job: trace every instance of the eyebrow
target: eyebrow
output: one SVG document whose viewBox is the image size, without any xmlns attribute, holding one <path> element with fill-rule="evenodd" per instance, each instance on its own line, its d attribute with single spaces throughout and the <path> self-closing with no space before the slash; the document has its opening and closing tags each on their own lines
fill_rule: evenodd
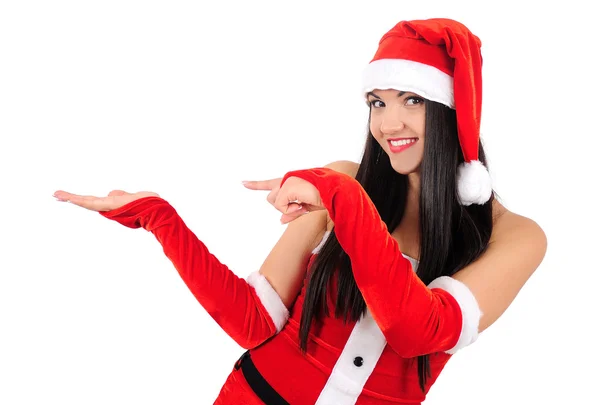
<svg viewBox="0 0 600 405">
<path fill-rule="evenodd" d="M 377 99 L 381 100 L 381 98 L 373 93 L 374 92 L 369 92 L 368 91 L 367 96 L 371 96 Z M 406 91 L 399 91 L 398 96 L 399 97 L 401 97 L 407 93 Z"/>
</svg>

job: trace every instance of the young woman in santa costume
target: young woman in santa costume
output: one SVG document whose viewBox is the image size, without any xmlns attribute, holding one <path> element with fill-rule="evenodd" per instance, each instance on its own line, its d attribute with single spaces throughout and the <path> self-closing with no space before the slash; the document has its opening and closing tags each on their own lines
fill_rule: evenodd
<svg viewBox="0 0 600 405">
<path fill-rule="evenodd" d="M 339 161 L 325 167 L 290 172 L 275 180 L 246 182 L 246 188 L 270 191 L 268 199 L 282 214 L 282 220 L 288 227 L 260 269 L 245 280 L 238 277 L 208 251 L 205 245 L 188 229 L 173 207 L 155 193 L 114 191 L 107 197 L 85 197 L 58 190 L 54 197 L 93 210 L 129 228 L 143 228 L 153 233 L 193 294 L 219 325 L 238 343 L 249 350 L 236 363 L 215 404 L 337 404 L 420 404 L 452 354 L 474 342 L 480 333 L 499 319 L 546 254 L 546 235 L 534 221 L 511 212 L 495 201 L 479 135 L 481 103 L 481 41 L 460 23 L 445 19 L 400 22 L 382 37 L 374 58 L 366 68 L 362 90 L 370 110 L 368 139 L 360 164 Z"/>
</svg>

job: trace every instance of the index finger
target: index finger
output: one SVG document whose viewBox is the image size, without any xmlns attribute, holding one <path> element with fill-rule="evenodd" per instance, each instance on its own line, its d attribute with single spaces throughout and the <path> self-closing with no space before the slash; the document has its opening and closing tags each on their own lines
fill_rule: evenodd
<svg viewBox="0 0 600 405">
<path fill-rule="evenodd" d="M 277 178 L 275 179 L 256 181 L 247 181 L 241 182 L 245 187 L 252 190 L 271 190 L 280 186 L 282 178 Z"/>
</svg>

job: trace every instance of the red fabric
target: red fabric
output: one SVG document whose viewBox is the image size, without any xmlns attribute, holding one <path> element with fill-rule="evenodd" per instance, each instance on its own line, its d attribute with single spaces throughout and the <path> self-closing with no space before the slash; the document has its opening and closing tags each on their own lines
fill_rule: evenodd
<svg viewBox="0 0 600 405">
<path fill-rule="evenodd" d="M 478 159 L 482 97 L 482 66 L 481 43 L 480 39 L 461 23 L 450 19 L 436 18 L 424 20 L 401 21 L 383 36 L 373 60 L 386 59 L 407 59 L 433 66 L 454 77 L 454 95 L 457 117 L 458 135 L 464 158 L 466 162 Z"/>
<path fill-rule="evenodd" d="M 200 302 L 229 335 L 244 347 L 252 347 L 251 356 L 257 368 L 270 385 L 291 404 L 302 405 L 314 404 L 323 389 L 354 326 L 354 322 L 345 323 L 339 319 L 328 317 L 312 326 L 306 357 L 299 350 L 298 332 L 305 293 L 304 287 L 290 312 L 290 318 L 282 331 L 274 336 L 275 328 L 265 309 L 259 301 L 253 289 L 210 254 L 205 246 L 187 227 L 172 206 L 158 197 L 147 197 L 128 204 L 116 210 L 100 214 L 131 228 L 141 227 L 153 233 L 187 285 Z M 405 358 L 408 348 L 399 353 L 387 345 L 356 403 L 360 405 L 411 404 L 416 405 L 426 399 L 419 387 L 416 358 Z M 214 404 L 241 404 L 252 405 L 261 403 L 249 387 L 240 371 L 232 371 Z M 375 305 L 373 314 L 393 324 L 393 318 L 407 317 L 416 324 L 427 308 L 408 308 L 419 313 L 418 317 L 410 317 L 407 311 L 397 307 L 398 314 L 390 314 L 381 304 Z M 444 353 L 437 353 L 430 358 L 432 375 L 425 386 L 427 392 L 451 356 Z M 398 296 L 412 284 L 412 291 L 405 292 L 414 298 L 421 287 L 416 283 L 403 282 L 399 272 L 395 272 L 393 283 L 400 282 L 393 295 Z M 340 214 L 348 207 L 338 204 L 340 179 L 329 177 L 337 186 L 333 194 L 336 200 L 336 211 Z M 363 221 L 353 219 L 355 226 L 370 226 L 378 220 L 373 215 Z M 345 222 L 339 216 L 332 216 L 337 220 L 336 233 L 343 231 Z M 382 236 L 376 233 L 364 239 L 376 247 L 375 238 Z M 380 299 L 389 299 L 394 306 L 411 303 L 394 302 L 395 298 L 387 296 Z M 416 338 L 409 328 L 403 331 L 411 336 L 405 342 Z M 367 305 L 373 305 L 372 294 L 367 294 Z M 336 286 L 334 282 L 330 296 L 334 298 Z M 382 285 L 382 292 L 388 294 L 390 290 Z M 395 329 L 391 336 L 395 338 L 400 331 Z M 370 211 L 363 208 L 362 212 L 368 216 Z M 382 282 L 381 277 L 376 277 L 373 281 Z M 370 270 L 378 274 L 376 266 Z M 417 342 L 418 351 L 424 350 Z M 357 273 L 365 273 L 361 267 Z M 331 314 L 333 302 L 329 302 Z M 417 296 L 418 303 L 424 301 Z M 361 286 L 365 284 L 360 276 Z M 346 248 L 351 245 L 344 241 Z M 407 321 L 401 321 L 408 327 Z M 385 254 L 381 249 L 376 251 Z"/>
<path fill-rule="evenodd" d="M 383 59 L 403 59 L 418 62 L 435 67 L 448 75 L 453 76 L 454 72 L 454 60 L 449 58 L 445 48 L 427 43 L 426 41 L 400 37 L 387 33 L 381 40 L 372 61 Z"/>
<path fill-rule="evenodd" d="M 328 317 L 312 326 L 309 336 L 308 351 L 306 356 L 300 352 L 298 333 L 306 290 L 304 285 L 290 312 L 290 318 L 282 331 L 266 342 L 251 351 L 252 360 L 263 377 L 275 390 L 291 404 L 298 405 L 310 405 L 314 404 L 326 383 L 328 378 L 354 327 L 354 322 L 345 323 L 339 319 Z M 391 347 L 387 345 L 355 405 L 388 405 L 392 404 L 417 405 L 425 400 L 425 394 L 420 390 L 417 369 L 417 359 L 400 357 Z M 227 388 L 222 391 L 216 403 L 220 404 L 235 403 L 246 404 L 255 404 L 249 399 L 253 396 L 247 392 L 248 387 L 240 373 L 234 371 L 225 384 Z M 451 356 L 445 353 L 437 353 L 430 356 L 431 378 L 427 380 L 426 393 L 436 380 Z M 249 402 L 226 402 L 230 398 L 235 399 L 239 397 Z M 330 313 L 333 313 L 333 300 L 328 301 Z M 336 296 L 334 282 L 330 297 Z M 313 255 L 308 265 L 309 267 L 317 255 Z"/>
<path fill-rule="evenodd" d="M 142 228 L 153 233 L 162 246 L 165 254 L 169 258 L 192 293 L 215 321 L 240 345 L 245 348 L 255 347 L 276 333 L 275 325 L 253 289 L 245 280 L 238 277 L 226 266 L 210 253 L 206 247 L 185 224 L 174 208 L 166 201 L 158 197 L 145 197 L 137 200 L 115 210 L 99 213 L 105 217 L 131 228 Z"/>
<path fill-rule="evenodd" d="M 244 377 L 241 369 L 235 370 L 229 375 L 218 396 L 213 405 L 264 405 L 264 403 L 256 396 L 246 381 Z"/>
<path fill-rule="evenodd" d="M 277 392 L 293 405 L 305 405 L 314 404 L 324 387 L 356 323 L 354 322 L 345 323 L 339 319 L 327 317 L 311 327 L 306 357 L 300 352 L 298 332 L 306 292 L 304 287 L 290 312 L 290 318 L 282 331 L 271 339 L 251 351 L 252 359 L 262 375 Z M 425 394 L 420 390 L 416 358 L 402 358 L 388 345 L 384 350 L 355 405 L 420 404 L 425 398 Z M 430 356 L 431 378 L 427 380 L 426 391 L 427 393 L 451 357 L 445 353 L 437 353 Z M 330 313 L 334 313 L 333 301 L 328 302 Z M 330 296 L 336 296 L 334 284 Z"/>
<path fill-rule="evenodd" d="M 285 175 L 281 184 L 294 175 L 313 184 L 319 191 L 323 206 L 327 209 L 334 224 L 335 233 L 340 244 L 350 258 L 354 277 L 368 307 L 390 346 L 402 357 L 408 358 L 451 349 L 459 341 L 462 325 L 462 314 L 458 303 L 450 293 L 440 289 L 429 289 L 414 272 L 410 261 L 403 256 L 396 241 L 391 236 L 372 202 L 360 184 L 352 177 L 327 168 L 291 171 Z"/>
</svg>

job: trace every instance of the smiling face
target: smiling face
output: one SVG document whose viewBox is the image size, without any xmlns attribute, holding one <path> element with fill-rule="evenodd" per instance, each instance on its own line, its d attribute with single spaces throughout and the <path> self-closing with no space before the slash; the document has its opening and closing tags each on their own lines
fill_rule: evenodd
<svg viewBox="0 0 600 405">
<path fill-rule="evenodd" d="M 408 174 L 418 171 L 423 157 L 426 115 L 426 106 L 425 99 L 414 93 L 395 90 L 375 90 L 367 94 L 367 101 L 370 107 L 370 132 L 388 155 L 392 166 L 397 173 Z"/>
</svg>

